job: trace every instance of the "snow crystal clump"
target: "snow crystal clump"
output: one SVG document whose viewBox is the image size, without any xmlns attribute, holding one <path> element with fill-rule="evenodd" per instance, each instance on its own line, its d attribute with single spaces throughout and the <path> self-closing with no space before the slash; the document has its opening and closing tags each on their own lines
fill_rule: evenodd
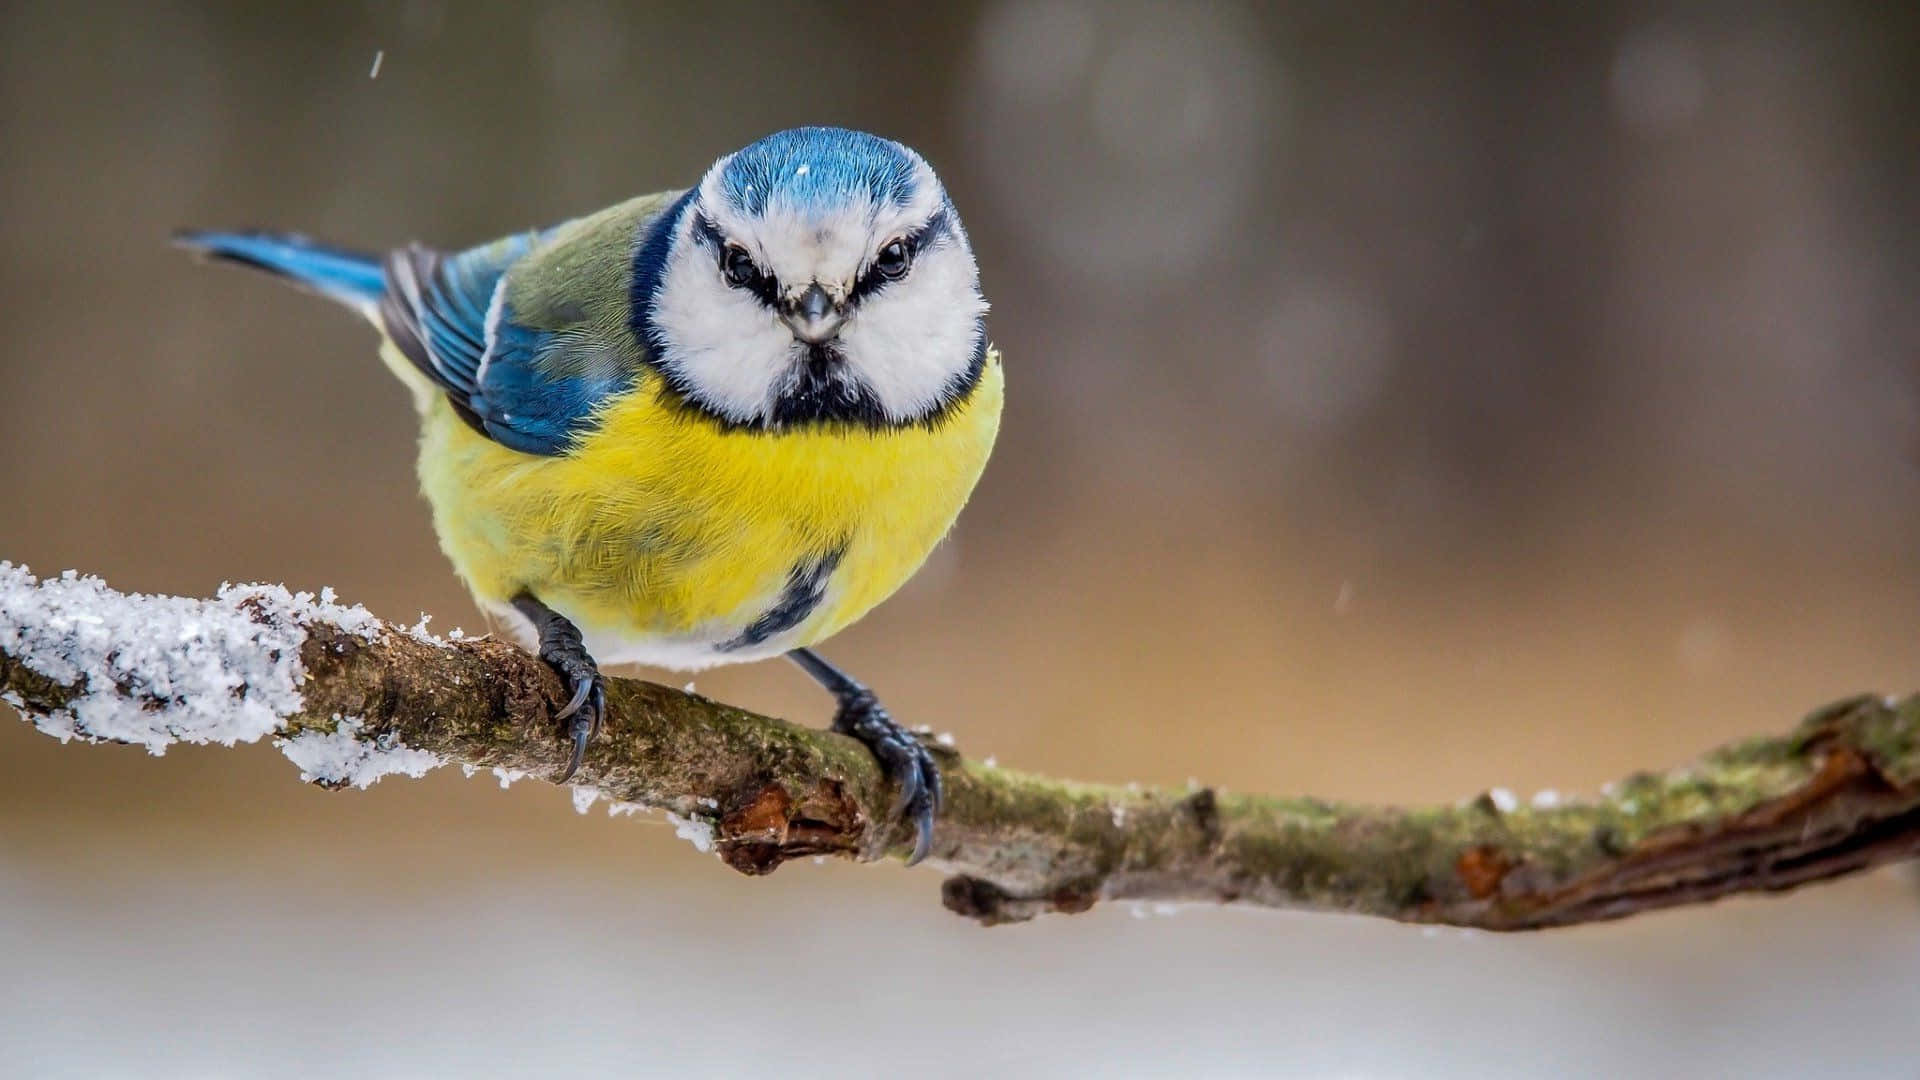
<svg viewBox="0 0 1920 1080">
<path fill-rule="evenodd" d="M 362 720 L 350 717 L 336 717 L 336 727 L 333 733 L 306 731 L 287 739 L 277 740 L 282 753 L 301 770 L 301 780 L 336 787 L 353 786 L 363 790 L 387 775 L 401 774 L 417 778 L 444 763 L 440 757 L 429 752 L 406 747 L 387 737 L 360 738 Z"/>
<path fill-rule="evenodd" d="M 699 851 L 704 853 L 713 850 L 715 840 L 714 827 L 711 822 L 695 817 L 684 817 L 667 810 L 666 815 L 669 822 L 674 825 L 678 837 L 689 842 Z"/>
<path fill-rule="evenodd" d="M 594 806 L 596 802 L 603 799 L 607 801 L 607 813 L 609 817 L 626 816 L 639 813 L 649 808 L 641 804 L 614 799 L 598 788 L 588 785 L 573 785 L 571 789 L 571 799 L 576 812 L 584 815 Z M 502 782 L 504 788 L 507 782 L 503 777 Z"/>
<path fill-rule="evenodd" d="M 293 593 L 281 585 L 248 584 L 239 586 L 223 583 L 213 602 L 243 605 L 252 600 L 257 607 L 277 609 L 303 626 L 318 622 L 328 623 L 367 642 L 375 642 L 386 625 L 363 606 L 339 604 L 334 588 L 324 586 L 317 595 L 305 591 Z M 186 603 L 206 603 L 187 599 Z M 161 597 L 156 599 L 179 599 Z"/>
<path fill-rule="evenodd" d="M 0 650 L 29 670 L 79 692 L 67 708 L 34 719 L 41 731 L 62 739 L 108 740 L 140 745 L 157 755 L 173 742 L 235 744 L 264 738 L 301 707 L 299 651 L 311 623 L 325 622 L 371 640 L 383 624 L 363 608 L 337 605 L 330 589 L 317 596 L 268 585 L 223 586 L 214 600 L 119 593 L 97 578 L 68 571 L 57 578 L 38 580 L 24 567 L 0 561 Z"/>
<path fill-rule="evenodd" d="M 413 626 L 404 628 L 403 632 L 412 638 L 423 643 L 444 647 L 448 642 L 430 632 L 428 628 L 432 620 L 432 615 L 422 612 L 418 620 Z"/>
</svg>

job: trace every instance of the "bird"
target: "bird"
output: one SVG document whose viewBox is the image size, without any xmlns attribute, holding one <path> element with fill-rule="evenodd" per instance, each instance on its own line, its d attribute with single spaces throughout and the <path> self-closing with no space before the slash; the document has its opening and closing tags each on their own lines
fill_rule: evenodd
<svg viewBox="0 0 1920 1080">
<path fill-rule="evenodd" d="M 408 388 L 421 422 L 418 475 L 442 549 L 481 607 L 520 634 L 562 679 L 571 695 L 556 717 L 571 748 L 562 783 L 576 774 L 606 710 L 602 663 L 694 670 L 785 655 L 835 698 L 832 728 L 868 747 L 897 791 L 880 837 L 912 825 L 911 864 L 929 855 L 945 788 L 938 764 L 924 743 L 892 717 L 869 688 L 823 658 L 813 647 L 865 615 L 909 579 L 948 532 L 982 474 L 998 433 L 1005 389 L 1001 355 L 989 342 L 976 256 L 947 189 L 921 154 L 890 138 L 829 126 L 775 132 L 713 162 L 694 186 L 641 196 L 579 218 L 451 252 L 412 243 L 375 255 L 284 232 L 179 230 L 174 242 L 203 256 L 259 268 L 355 311 L 380 332 L 380 356 Z"/>
</svg>

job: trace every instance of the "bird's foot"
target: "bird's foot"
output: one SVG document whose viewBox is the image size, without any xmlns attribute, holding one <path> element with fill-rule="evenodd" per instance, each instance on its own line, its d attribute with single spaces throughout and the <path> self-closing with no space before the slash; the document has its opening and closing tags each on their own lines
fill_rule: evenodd
<svg viewBox="0 0 1920 1080">
<path fill-rule="evenodd" d="M 604 681 L 591 657 L 576 640 L 571 649 L 542 647 L 541 659 L 554 669 L 571 688 L 571 697 L 554 718 L 563 723 L 572 748 L 568 764 L 558 781 L 565 784 L 579 768 L 592 737 L 596 734 L 605 711 Z"/>
<path fill-rule="evenodd" d="M 914 847 L 906 865 L 912 866 L 923 860 L 930 851 L 935 817 L 942 808 L 944 792 L 940 769 L 929 751 L 914 734 L 894 721 L 871 692 L 863 687 L 841 698 L 831 729 L 849 735 L 866 745 L 881 765 L 884 773 L 900 787 L 883 828 L 882 837 L 890 836 L 898 824 L 911 818 L 915 831 Z"/>
<path fill-rule="evenodd" d="M 513 599 L 513 605 L 533 623 L 538 636 L 538 656 L 562 678 L 570 690 L 570 698 L 554 718 L 563 723 L 572 747 L 568 765 L 557 781 L 563 784 L 573 776 L 581 764 L 588 745 L 600 725 L 605 713 L 605 686 L 596 663 L 586 648 L 578 627 L 529 593 L 523 593 Z"/>
</svg>

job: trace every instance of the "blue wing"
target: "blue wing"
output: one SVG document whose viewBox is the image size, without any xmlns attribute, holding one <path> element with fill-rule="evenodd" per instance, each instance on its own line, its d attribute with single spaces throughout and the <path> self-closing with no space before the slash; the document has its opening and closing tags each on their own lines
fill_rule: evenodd
<svg viewBox="0 0 1920 1080">
<path fill-rule="evenodd" d="M 636 342 L 610 342 L 584 308 L 520 313 L 543 325 L 536 328 L 518 320 L 504 297 L 507 273 L 554 231 L 519 234 L 461 253 L 441 253 L 417 245 L 391 252 L 385 258 L 322 245 L 296 234 L 202 231 L 177 233 L 176 243 L 206 254 L 260 268 L 361 311 L 381 325 L 398 349 L 447 396 L 456 410 L 473 428 L 511 449 L 546 457 L 564 454 L 606 396 L 631 386 L 637 369 Z M 616 233 L 631 231 L 624 218 L 610 218 Z"/>
<path fill-rule="evenodd" d="M 457 411 L 477 430 L 507 447 L 530 454 L 553 456 L 563 454 L 598 402 L 612 389 L 607 380 L 566 373 L 565 353 L 572 344 L 570 332 L 527 327 L 515 321 L 501 294 L 506 271 L 533 246 L 539 234 L 523 234 L 459 254 L 444 254 L 415 246 L 391 252 L 386 263 L 386 291 L 379 308 L 383 325 L 399 350 L 436 384 L 444 388 Z"/>
</svg>

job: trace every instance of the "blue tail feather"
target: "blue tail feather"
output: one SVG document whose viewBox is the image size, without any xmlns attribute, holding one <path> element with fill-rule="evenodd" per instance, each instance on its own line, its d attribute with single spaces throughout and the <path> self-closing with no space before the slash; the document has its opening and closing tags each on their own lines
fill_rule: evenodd
<svg viewBox="0 0 1920 1080">
<path fill-rule="evenodd" d="M 387 287 L 382 258 L 374 255 L 321 245 L 302 235 L 262 232 L 184 230 L 175 234 L 174 243 L 193 251 L 266 270 L 337 301 L 359 308 L 377 303 Z"/>
</svg>

